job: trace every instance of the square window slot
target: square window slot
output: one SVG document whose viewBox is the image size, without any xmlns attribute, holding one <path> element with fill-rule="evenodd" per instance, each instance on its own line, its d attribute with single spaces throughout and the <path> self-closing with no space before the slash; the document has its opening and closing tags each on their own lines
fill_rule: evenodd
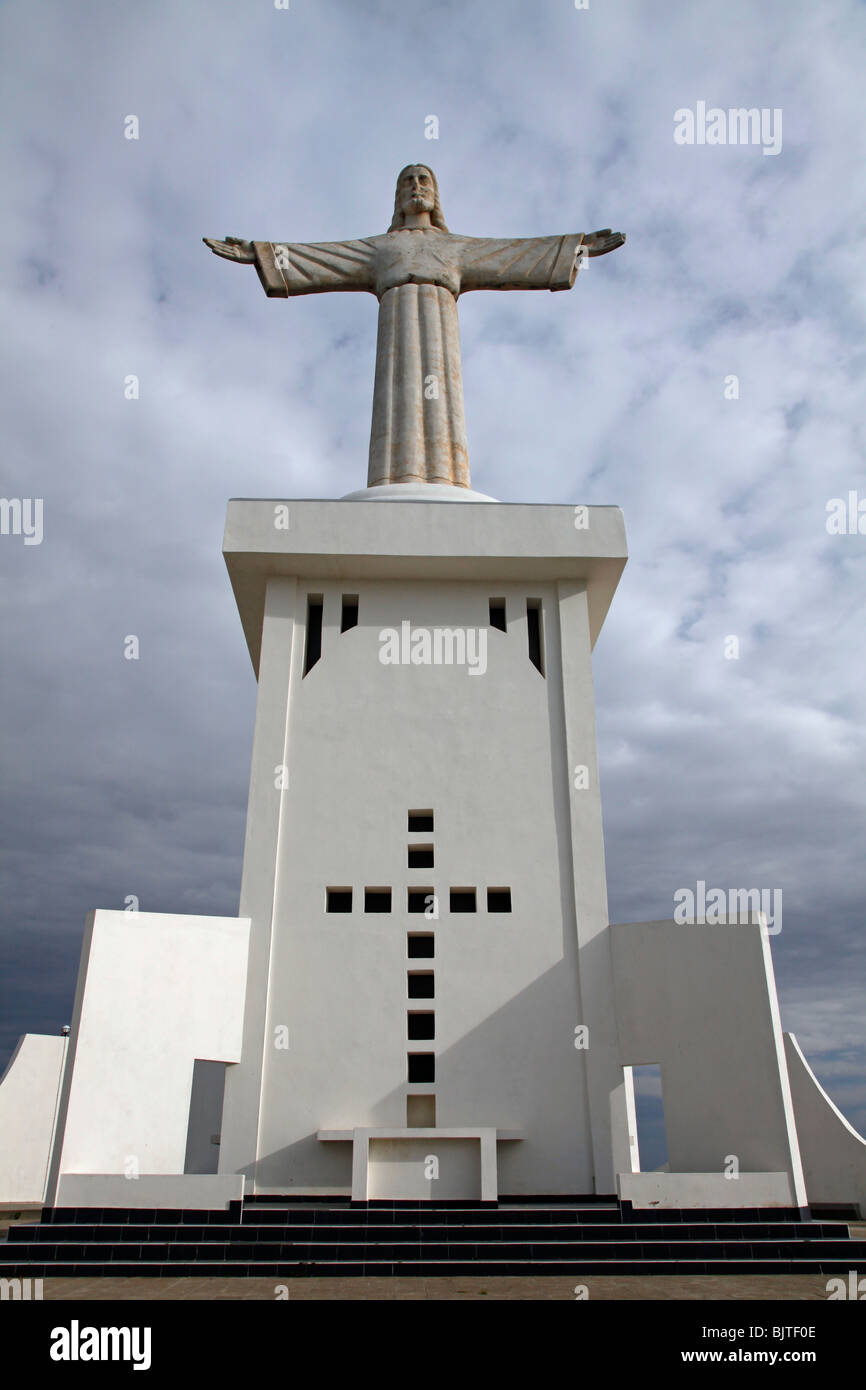
<svg viewBox="0 0 866 1390">
<path fill-rule="evenodd" d="M 487 888 L 487 912 L 503 912 L 510 913 L 512 909 L 511 892 L 511 888 Z"/>
<path fill-rule="evenodd" d="M 435 1053 L 409 1053 L 408 1058 L 408 1082 L 413 1083 L 431 1083 L 435 1081 Z"/>
<path fill-rule="evenodd" d="M 409 1012 L 407 1016 L 407 1033 L 409 1041 L 422 1040 L 433 1040 L 435 1036 L 435 1014 L 431 1012 Z"/>
<path fill-rule="evenodd" d="M 434 852 L 432 844 L 425 846 L 409 846 L 407 858 L 408 867 L 417 869 L 434 867 Z"/>
<path fill-rule="evenodd" d="M 407 1096 L 407 1128 L 435 1128 L 436 1120 L 436 1104 L 434 1095 L 417 1094 Z"/>
<path fill-rule="evenodd" d="M 387 913 L 391 911 L 392 892 L 390 888 L 365 888 L 364 911 L 368 913 Z"/>
<path fill-rule="evenodd" d="M 430 999 L 434 997 L 434 971 L 409 971 L 408 976 L 408 998 L 413 999 Z"/>
<path fill-rule="evenodd" d="M 434 831 L 434 817 L 432 809 L 422 811 L 408 811 L 408 831 L 413 833 L 430 832 Z"/>
<path fill-rule="evenodd" d="M 326 912 L 331 913 L 351 913 L 353 892 L 352 888 L 327 888 L 326 893 Z"/>
<path fill-rule="evenodd" d="M 422 959 L 433 958 L 435 953 L 434 934 L 410 933 L 408 937 L 408 959 Z"/>
<path fill-rule="evenodd" d="M 435 908 L 435 894 L 433 888 L 409 888 L 407 903 L 409 913 L 418 914 L 424 914 L 428 908 Z"/>
<path fill-rule="evenodd" d="M 474 913 L 477 909 L 475 888 L 451 888 L 450 893 L 450 912 L 455 913 Z"/>
</svg>

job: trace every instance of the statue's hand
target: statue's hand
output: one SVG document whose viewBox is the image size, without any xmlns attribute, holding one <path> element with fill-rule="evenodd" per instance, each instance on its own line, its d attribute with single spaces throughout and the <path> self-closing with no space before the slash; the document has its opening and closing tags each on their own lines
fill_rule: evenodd
<svg viewBox="0 0 866 1390">
<path fill-rule="evenodd" d="M 626 240 L 625 234 L 611 231 L 611 229 L 605 229 L 589 234 L 584 234 L 582 246 L 586 247 L 590 258 L 606 254 L 616 249 L 624 244 Z"/>
<path fill-rule="evenodd" d="M 218 256 L 244 263 L 253 263 L 255 259 L 255 254 L 252 242 L 231 236 L 227 236 L 224 241 L 203 237 L 204 243 Z"/>
</svg>

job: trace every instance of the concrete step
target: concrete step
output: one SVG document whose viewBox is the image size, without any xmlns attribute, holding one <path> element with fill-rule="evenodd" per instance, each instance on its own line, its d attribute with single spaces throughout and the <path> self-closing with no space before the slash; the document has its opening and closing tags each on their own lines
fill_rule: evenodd
<svg viewBox="0 0 866 1390">
<path fill-rule="evenodd" d="M 465 1259 L 371 1260 L 312 1263 L 297 1261 L 201 1261 L 190 1264 L 179 1261 L 151 1262 L 105 1262 L 86 1260 L 71 1263 L 15 1264 L 0 1262 L 0 1277 L 66 1277 L 70 1278 L 139 1277 L 253 1278 L 272 1277 L 276 1280 L 304 1277 L 380 1277 L 413 1276 L 425 1277 L 534 1276 L 555 1275 L 579 1278 L 590 1275 L 790 1274 L 809 1273 L 846 1276 L 851 1269 L 866 1274 L 866 1259 L 858 1264 L 849 1258 L 822 1258 L 818 1259 L 750 1258 L 714 1259 L 646 1259 L 540 1260 L 522 1261 L 511 1259 L 469 1260 Z"/>
<path fill-rule="evenodd" d="M 520 1221 L 479 1223 L 474 1220 L 431 1225 L 403 1220 L 399 1224 L 375 1226 L 301 1222 L 259 1225 L 214 1224 L 200 1225 L 77 1223 L 39 1227 L 25 1226 L 10 1231 L 10 1245 L 97 1241 L 103 1244 L 139 1244 L 150 1241 L 213 1242 L 273 1244 L 291 1241 L 303 1244 L 332 1244 L 393 1242 L 398 1240 L 466 1242 L 515 1240 L 534 1241 L 582 1241 L 613 1240 L 623 1242 L 724 1240 L 728 1241 L 848 1239 L 847 1227 L 832 1223 L 748 1223 L 640 1224 L 551 1222 L 544 1224 Z"/>
</svg>

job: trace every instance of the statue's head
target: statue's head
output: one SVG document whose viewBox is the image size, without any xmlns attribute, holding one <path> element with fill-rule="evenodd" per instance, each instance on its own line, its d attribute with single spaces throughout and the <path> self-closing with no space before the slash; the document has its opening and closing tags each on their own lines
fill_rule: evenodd
<svg viewBox="0 0 866 1390">
<path fill-rule="evenodd" d="M 429 212 L 431 226 L 441 231 L 448 232 L 441 209 L 437 182 L 433 171 L 426 165 L 414 164 L 405 167 L 398 175 L 393 216 L 389 231 L 396 230 L 404 226 L 406 214 Z"/>
</svg>

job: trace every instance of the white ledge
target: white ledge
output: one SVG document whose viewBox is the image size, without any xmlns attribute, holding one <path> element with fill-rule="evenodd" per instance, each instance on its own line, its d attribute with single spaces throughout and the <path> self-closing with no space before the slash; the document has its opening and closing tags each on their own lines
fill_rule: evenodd
<svg viewBox="0 0 866 1390">
<path fill-rule="evenodd" d="M 509 1142 L 523 1140 L 524 1131 L 499 1129 L 493 1126 L 473 1127 L 425 1128 L 360 1128 L 356 1130 L 320 1130 L 315 1134 L 319 1142 L 353 1142 L 356 1134 L 374 1138 L 396 1139 L 401 1138 L 432 1138 L 441 1139 L 480 1138 L 482 1134 L 494 1131 L 497 1142 Z"/>
</svg>

